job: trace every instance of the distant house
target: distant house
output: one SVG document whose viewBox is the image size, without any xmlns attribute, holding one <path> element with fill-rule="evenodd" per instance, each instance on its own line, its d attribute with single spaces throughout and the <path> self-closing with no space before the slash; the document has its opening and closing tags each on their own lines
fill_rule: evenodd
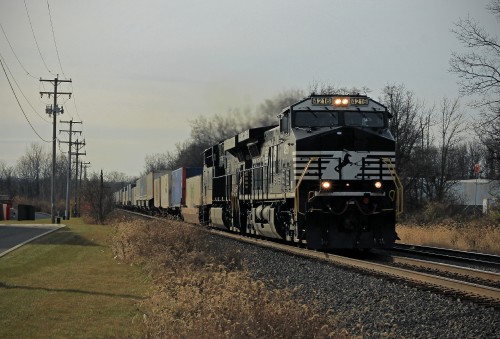
<svg viewBox="0 0 500 339">
<path fill-rule="evenodd" d="M 478 207 L 483 206 L 483 212 L 486 212 L 489 207 L 496 202 L 494 200 L 500 196 L 500 181 L 485 179 L 470 179 L 468 180 L 460 180 L 456 182 L 452 188 L 452 192 L 458 200 L 459 204 L 465 206 Z"/>
<path fill-rule="evenodd" d="M 4 194 L 0 195 L 0 220 L 10 220 L 10 212 L 12 205 L 12 200 L 8 198 L 10 197 L 7 195 L 2 195 Z"/>
</svg>

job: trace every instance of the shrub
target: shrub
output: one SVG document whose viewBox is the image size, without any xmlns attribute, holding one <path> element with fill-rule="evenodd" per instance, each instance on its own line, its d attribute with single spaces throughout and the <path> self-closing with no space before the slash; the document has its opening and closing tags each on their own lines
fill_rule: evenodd
<svg viewBox="0 0 500 339">
<path fill-rule="evenodd" d="M 16 196 L 13 200 L 14 207 L 16 207 L 20 204 L 25 205 L 30 205 L 35 206 L 35 211 L 40 212 L 51 213 L 51 204 L 50 200 L 33 199 L 21 196 Z M 65 200 L 60 200 L 55 202 L 55 212 L 60 215 L 64 215 L 65 205 Z"/>
<path fill-rule="evenodd" d="M 419 224 L 411 223 L 398 224 L 396 229 L 399 237 L 403 243 L 417 244 L 455 249 L 467 251 L 475 251 L 496 254 L 500 254 L 500 229 L 498 226 L 498 222 L 494 223 L 488 216 L 483 218 L 478 218 L 467 221 L 459 221 L 450 219 L 446 219 L 438 223 Z"/>
<path fill-rule="evenodd" d="M 149 337 L 197 337 L 204 338 L 237 337 L 282 338 L 299 337 L 303 338 L 326 337 L 346 337 L 337 327 L 338 322 L 332 315 L 321 313 L 315 306 L 311 306 L 296 299 L 292 290 L 270 290 L 264 282 L 252 280 L 249 273 L 245 270 L 243 261 L 236 249 L 227 254 L 223 245 L 216 241 L 205 241 L 205 230 L 176 221 L 160 221 L 120 220 L 115 225 L 116 231 L 113 241 L 113 248 L 116 258 L 130 264 L 141 264 L 156 282 L 157 287 L 152 293 L 151 297 L 141 303 Z"/>
</svg>

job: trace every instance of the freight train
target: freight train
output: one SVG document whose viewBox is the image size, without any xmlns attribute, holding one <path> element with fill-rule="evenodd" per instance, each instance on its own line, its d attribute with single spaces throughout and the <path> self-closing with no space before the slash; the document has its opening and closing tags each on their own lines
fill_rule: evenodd
<svg viewBox="0 0 500 339">
<path fill-rule="evenodd" d="M 203 152 L 203 168 L 180 168 L 175 170 L 150 173 L 114 194 L 118 204 L 155 213 L 176 216 L 187 221 L 240 233 L 302 244 L 312 249 L 325 250 L 345 248 L 352 249 L 390 248 L 397 238 L 395 228 L 396 218 L 402 211 L 402 187 L 395 169 L 395 141 L 389 130 L 390 113 L 384 105 L 364 95 L 312 95 L 284 109 L 279 115 L 277 125 L 248 129 L 214 145 Z"/>
</svg>

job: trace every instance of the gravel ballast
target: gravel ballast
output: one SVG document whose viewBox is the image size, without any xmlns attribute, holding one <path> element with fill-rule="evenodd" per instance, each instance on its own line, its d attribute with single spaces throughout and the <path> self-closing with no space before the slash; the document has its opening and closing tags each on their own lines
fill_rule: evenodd
<svg viewBox="0 0 500 339">
<path fill-rule="evenodd" d="M 390 281 L 326 263 L 240 242 L 212 234 L 207 234 L 207 240 L 215 252 L 235 254 L 245 262 L 245 266 L 250 272 L 253 278 L 265 281 L 269 287 L 295 289 L 298 297 L 308 301 L 314 301 L 325 313 L 328 309 L 341 320 L 341 325 L 347 329 L 350 335 L 368 337 L 392 336 L 414 338 L 497 338 L 500 331 L 500 311 L 490 307 L 481 306 L 469 301 L 465 301 L 412 287 L 402 283 Z"/>
</svg>

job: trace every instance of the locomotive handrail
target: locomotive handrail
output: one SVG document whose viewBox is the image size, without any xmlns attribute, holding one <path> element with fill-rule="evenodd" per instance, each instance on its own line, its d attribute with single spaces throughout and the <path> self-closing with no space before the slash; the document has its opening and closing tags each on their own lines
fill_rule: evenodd
<svg viewBox="0 0 500 339">
<path fill-rule="evenodd" d="M 299 188 L 302 181 L 308 169 L 308 168 L 313 161 L 317 161 L 320 157 L 310 157 L 296 185 L 294 193 L 295 196 L 294 201 L 294 215 L 295 223 L 296 225 L 298 220 L 299 206 Z M 297 236 L 298 230 L 296 229 L 295 235 Z"/>
<path fill-rule="evenodd" d="M 392 162 L 390 158 L 382 158 L 382 160 L 387 166 L 389 170 L 389 172 L 394 183 L 396 188 L 396 216 L 399 217 L 399 215 L 403 213 L 403 186 L 396 171 L 395 166 Z"/>
</svg>

